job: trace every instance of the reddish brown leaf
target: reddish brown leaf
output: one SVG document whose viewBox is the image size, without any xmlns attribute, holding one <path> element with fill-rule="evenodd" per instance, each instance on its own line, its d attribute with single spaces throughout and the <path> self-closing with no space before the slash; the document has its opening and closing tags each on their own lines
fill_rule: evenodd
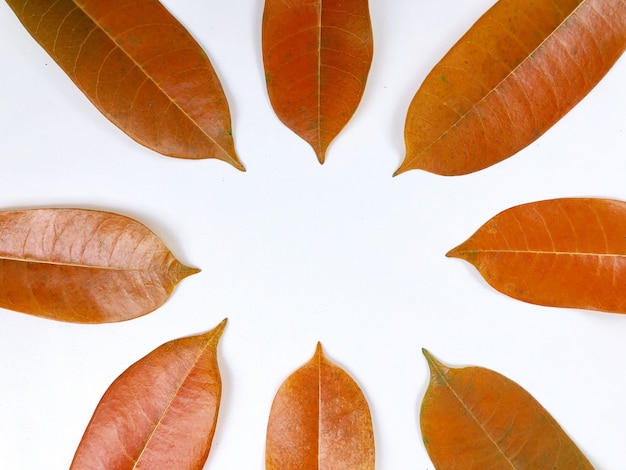
<svg viewBox="0 0 626 470">
<path fill-rule="evenodd" d="M 324 355 L 319 342 L 315 354 L 311 360 L 287 378 L 278 390 L 272 405 L 267 432 L 266 455 L 266 469 L 271 470 L 361 470 L 374 469 L 374 445 L 372 423 L 368 405 L 362 392 L 352 378 L 343 370 L 328 360 Z"/>
<path fill-rule="evenodd" d="M 405 128 L 406 157 L 396 174 L 413 169 L 421 169 L 443 175 L 462 175 L 485 168 L 511 156 L 535 140 L 553 125 L 592 89 L 622 54 L 626 46 L 626 0 L 500 0 L 478 20 L 431 71 L 416 94 L 409 108 Z"/>
<path fill-rule="evenodd" d="M 112 383 L 100 401 L 88 425 L 74 457 L 71 469 L 76 470 L 114 469 L 119 470 L 143 469 L 147 470 L 202 469 L 209 453 L 217 419 L 221 396 L 221 380 L 217 360 L 217 347 L 225 325 L 225 319 L 213 330 L 201 335 L 171 341 L 159 347 L 131 366 Z"/>
<path fill-rule="evenodd" d="M 280 0 L 266 0 L 263 17 L 262 36 L 262 47 L 268 93 L 274 110 L 282 122 L 312 146 L 320 163 L 324 162 L 327 147 L 351 118 L 362 97 L 372 59 L 373 41 L 367 0 L 299 0 L 287 2 Z"/>
<path fill-rule="evenodd" d="M 189 159 L 218 158 L 244 170 L 234 151 L 228 104 L 219 80 L 206 54 L 178 21 L 156 0 L 137 0 L 132 2 L 117 0 L 91 2 L 84 0 L 6 0 L 23 25 L 34 38 L 51 56 L 90 100 L 105 116 L 137 142 L 165 155 Z"/>
<path fill-rule="evenodd" d="M 423 441 L 436 470 L 461 469 L 465 470 L 530 469 L 570 470 L 594 468 L 547 411 L 525 390 L 509 379 L 493 371 L 479 367 L 449 368 L 439 362 L 424 350 L 430 369 L 430 382 L 421 406 L 420 421 Z"/>
<path fill-rule="evenodd" d="M 626 202 L 602 199 L 573 198 L 548 200 L 517 206 L 500 213 L 486 223 L 464 243 L 450 251 L 447 256 L 461 258 L 473 264 L 490 285 L 501 292 L 517 299 L 541 305 L 581 308 L 621 313 L 626 313 Z"/>
<path fill-rule="evenodd" d="M 199 271 L 181 264 L 154 233 L 135 220 L 114 213 L 76 209 L 37 209 L 33 210 L 0 212 L 0 307 L 56 320 L 84 323 L 100 323 L 126 320 L 146 314 L 162 305 L 180 280 Z"/>
</svg>

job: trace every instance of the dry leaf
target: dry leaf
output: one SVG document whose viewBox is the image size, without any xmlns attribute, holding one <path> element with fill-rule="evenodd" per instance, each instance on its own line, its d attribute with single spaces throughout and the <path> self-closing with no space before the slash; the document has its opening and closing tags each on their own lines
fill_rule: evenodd
<svg viewBox="0 0 626 470">
<path fill-rule="evenodd" d="M 405 128 L 406 157 L 396 174 L 413 169 L 420 169 L 443 175 L 462 175 L 485 168 L 511 156 L 535 140 L 553 125 L 592 89 L 622 54 L 626 46 L 626 1 L 620 0 L 500 0 L 484 14 L 431 71 L 416 94 L 409 108 Z"/>
<path fill-rule="evenodd" d="M 179 22 L 156 0 L 112 0 L 93 2 L 82 0 L 6 0 L 31 35 L 51 56 L 88 98 L 105 116 L 137 142 L 164 155 L 188 159 L 217 158 L 243 170 L 234 149 L 228 104 L 219 80 L 206 54 Z"/>
<path fill-rule="evenodd" d="M 439 362 L 424 350 L 430 369 L 430 382 L 421 406 L 420 421 L 423 441 L 436 470 L 461 469 L 465 470 L 530 469 L 570 470 L 593 468 L 587 459 L 547 411 L 525 390 L 513 381 L 493 371 L 479 367 L 449 368 Z"/>
<path fill-rule="evenodd" d="M 179 281 L 200 270 L 182 265 L 172 254 L 158 237 L 146 227 L 133 219 L 113 213 L 76 209 L 35 209 L 31 210 L 0 212 L 0 307 L 56 320 L 83 323 L 100 323 L 127 320 L 149 313 L 163 304 Z"/>
<path fill-rule="evenodd" d="M 620 313 L 626 313 L 626 203 L 614 200 L 582 198 L 548 200 L 517 206 L 500 213 L 486 223 L 464 243 L 450 251 L 447 256 L 460 258 L 472 263 L 491 286 L 503 293 L 517 299 L 536 304 L 551 306 L 580 308 Z"/>
<path fill-rule="evenodd" d="M 221 381 L 217 359 L 217 347 L 227 320 L 223 320 L 215 329 L 204 334 L 171 341 L 159 347 L 131 366 L 114 381 L 102 397 L 89 423 L 78 447 L 71 466 L 71 470 L 123 470 L 127 469 L 164 470 L 202 469 L 208 456 L 215 429 L 221 397 Z"/>
<path fill-rule="evenodd" d="M 267 432 L 266 455 L 266 470 L 361 470 L 374 469 L 374 444 L 372 424 L 368 405 L 362 391 L 348 374 L 325 357 L 319 342 L 315 354 L 311 360 L 287 378 L 278 390 L 272 405 Z"/>
<path fill-rule="evenodd" d="M 265 0 L 262 30 L 262 47 L 268 93 L 274 110 L 281 121 L 313 147 L 320 163 L 324 162 L 327 147 L 353 115 L 362 97 L 372 59 L 373 41 L 367 0 L 299 0 L 288 2 L 281 0 Z"/>
</svg>

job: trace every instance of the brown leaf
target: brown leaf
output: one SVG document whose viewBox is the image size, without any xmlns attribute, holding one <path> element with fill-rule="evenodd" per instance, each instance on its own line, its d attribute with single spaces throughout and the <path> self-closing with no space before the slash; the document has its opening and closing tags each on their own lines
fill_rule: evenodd
<svg viewBox="0 0 626 470">
<path fill-rule="evenodd" d="M 219 80 L 206 54 L 186 30 L 159 2 L 152 0 L 111 0 L 96 2 L 81 0 L 6 0 L 23 25 L 39 44 L 43 47 L 97 108 L 118 127 L 139 143 L 165 155 L 188 159 L 217 158 L 243 170 L 234 150 L 228 104 Z"/>
<path fill-rule="evenodd" d="M 146 227 L 133 219 L 113 213 L 78 209 L 34 209 L 30 210 L 0 212 L 0 307 L 56 320 L 83 323 L 100 323 L 126 320 L 146 314 L 162 305 L 180 280 L 200 270 L 181 265 L 159 238 Z"/>
<path fill-rule="evenodd" d="M 500 213 L 487 222 L 465 242 L 449 252 L 447 256 L 460 258 L 472 263 L 491 286 L 503 293 L 517 299 L 536 304 L 551 306 L 580 308 L 620 313 L 626 313 L 626 203 L 614 200 L 582 198 L 548 200 L 517 206 Z"/>
<path fill-rule="evenodd" d="M 227 320 L 223 320 L 215 329 L 204 334 L 171 341 L 159 347 L 131 366 L 114 381 L 102 397 L 88 425 L 76 452 L 71 466 L 72 470 L 103 469 L 129 470 L 134 469 L 156 470 L 202 469 L 208 456 L 215 429 L 221 397 L 221 380 L 217 360 L 217 347 Z"/>
<path fill-rule="evenodd" d="M 437 470 L 458 469 L 468 470 L 525 469 L 543 469 L 560 470 L 593 469 L 592 465 L 547 411 L 525 390 L 513 381 L 493 371 L 479 367 L 448 368 L 423 350 L 430 368 L 430 382 L 421 406 L 420 421 L 422 435 L 428 454 Z"/>
<path fill-rule="evenodd" d="M 324 355 L 319 342 L 315 354 L 311 360 L 291 375 L 280 387 L 273 401 L 267 431 L 266 470 L 355 470 L 374 469 L 374 444 L 372 424 L 368 405 L 362 392 L 352 378 L 343 370 L 328 360 Z"/>
<path fill-rule="evenodd" d="M 420 169 L 443 175 L 462 175 L 485 168 L 511 156 L 534 141 L 560 119 L 594 87 L 622 54 L 626 46 L 626 1 L 620 0 L 500 0 L 478 20 L 431 71 L 414 97 L 409 109 L 405 126 L 406 157 L 396 174 L 413 169 Z"/>
<path fill-rule="evenodd" d="M 373 41 L 367 0 L 299 0 L 287 2 L 280 0 L 265 0 L 262 29 L 262 47 L 268 93 L 274 110 L 282 122 L 312 146 L 320 163 L 324 162 L 327 147 L 353 115 L 362 97 L 372 59 Z"/>
</svg>

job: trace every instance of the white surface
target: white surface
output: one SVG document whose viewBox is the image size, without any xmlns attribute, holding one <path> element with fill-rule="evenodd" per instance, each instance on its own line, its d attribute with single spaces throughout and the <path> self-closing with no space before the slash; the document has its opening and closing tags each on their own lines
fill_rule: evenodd
<svg viewBox="0 0 626 470">
<path fill-rule="evenodd" d="M 491 368 L 520 383 L 546 407 L 600 469 L 626 469 L 624 445 L 626 316 L 541 307 L 512 300 L 491 289 L 468 263 L 443 256 L 496 213 L 517 204 L 555 197 L 590 196 L 626 199 L 626 62 L 623 57 L 588 97 L 540 139 L 514 157 L 473 175 L 446 178 L 415 170 L 392 179 L 404 155 L 403 126 L 409 102 L 428 71 L 473 22 L 492 4 L 491 0 L 420 2 L 413 0 L 369 0 L 375 37 L 375 56 L 365 94 L 354 118 L 330 147 L 324 167 L 318 164 L 311 148 L 281 124 L 272 112 L 264 85 L 260 45 L 262 0 L 213 1 L 167 0 L 166 5 L 205 47 L 224 85 L 232 111 L 236 148 L 248 171 L 244 174 L 217 160 L 187 161 L 165 158 L 139 146 L 103 117 L 23 29 L 5 2 L 0 2 L 0 163 L 0 209 L 58 206 L 96 208 L 130 215 L 153 229 L 182 261 L 203 271 L 183 281 L 164 306 L 146 317 L 119 324 L 87 326 L 60 323 L 4 310 L 0 314 L 0 469 L 67 469 L 89 418 L 105 389 L 125 368 L 165 341 L 209 330 L 225 317 L 230 318 L 219 352 L 224 384 L 223 403 L 207 468 L 224 470 L 263 469 L 266 422 L 273 397 L 281 381 L 310 358 L 319 339 L 327 354 L 357 380 L 369 400 L 375 425 L 377 469 L 433 469 L 420 439 L 418 411 L 429 376 L 422 346 L 450 365 L 472 364 Z"/>
</svg>

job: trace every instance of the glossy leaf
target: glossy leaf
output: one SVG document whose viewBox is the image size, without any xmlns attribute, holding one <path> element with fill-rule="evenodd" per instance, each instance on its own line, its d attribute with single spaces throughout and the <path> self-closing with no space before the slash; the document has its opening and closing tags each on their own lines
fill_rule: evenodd
<svg viewBox="0 0 626 470">
<path fill-rule="evenodd" d="M 227 320 L 223 320 L 215 329 L 204 334 L 171 341 L 159 347 L 131 366 L 112 383 L 100 401 L 88 425 L 76 452 L 71 470 L 113 469 L 120 470 L 143 469 L 147 470 L 202 469 L 208 456 L 215 429 L 221 397 L 221 379 L 217 361 L 217 347 Z"/>
<path fill-rule="evenodd" d="M 326 359 L 319 342 L 315 354 L 311 360 L 287 378 L 278 391 L 272 405 L 267 432 L 266 455 L 266 470 L 363 470 L 374 469 L 374 444 L 372 424 L 368 405 L 360 388 L 346 372 Z"/>
<path fill-rule="evenodd" d="M 372 59 L 373 41 L 367 0 L 299 0 L 287 2 L 280 0 L 265 0 L 262 28 L 262 47 L 268 93 L 274 110 L 281 121 L 313 147 L 320 163 L 324 162 L 327 147 L 353 115 L 362 97 Z"/>
<path fill-rule="evenodd" d="M 154 233 L 137 221 L 114 213 L 77 209 L 36 209 L 30 210 L 0 212 L 0 307 L 56 320 L 83 323 L 100 323 L 126 320 L 146 314 L 162 305 L 180 280 L 199 271 L 181 264 Z"/>
<path fill-rule="evenodd" d="M 614 200 L 582 198 L 548 200 L 517 206 L 502 212 L 491 219 L 465 242 L 449 252 L 447 256 L 461 258 L 473 264 L 490 285 L 506 295 L 531 303 L 550 306 L 580 308 L 620 313 L 626 313 L 626 203 Z"/>
<path fill-rule="evenodd" d="M 405 127 L 406 157 L 396 174 L 413 169 L 420 169 L 443 175 L 462 175 L 485 168 L 511 156 L 534 141 L 561 118 L 593 88 L 622 54 L 626 46 L 626 2 L 622 0 L 500 0 L 483 15 L 430 72 L 413 99 L 408 112 Z"/>
<path fill-rule="evenodd" d="M 137 142 L 164 155 L 190 159 L 217 158 L 243 170 L 234 149 L 228 104 L 219 80 L 206 54 L 186 30 L 157 0 L 138 0 L 131 2 L 120 0 L 93 1 L 81 0 L 6 0 L 31 35 L 51 56 L 88 98 L 105 116 Z"/>
<path fill-rule="evenodd" d="M 450 368 L 439 362 L 424 350 L 430 369 L 430 382 L 421 406 L 420 421 L 422 435 L 428 454 L 437 470 L 461 469 L 466 470 L 531 469 L 572 470 L 593 469 L 592 465 L 549 413 L 525 390 L 513 381 L 493 371 L 479 367 Z"/>
</svg>

